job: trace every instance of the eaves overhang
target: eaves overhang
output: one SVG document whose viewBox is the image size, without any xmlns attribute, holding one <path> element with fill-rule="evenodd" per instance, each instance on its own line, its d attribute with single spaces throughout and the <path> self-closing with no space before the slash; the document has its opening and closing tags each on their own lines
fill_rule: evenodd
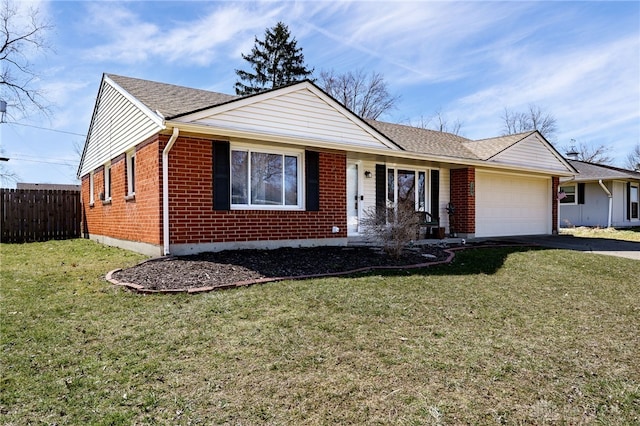
<svg viewBox="0 0 640 426">
<path fill-rule="evenodd" d="M 441 155 L 436 155 L 407 151 L 402 151 L 385 148 L 380 148 L 360 146 L 350 146 L 337 141 L 323 140 L 290 136 L 279 134 L 261 133 L 242 130 L 205 125 L 171 120 L 166 120 L 165 125 L 167 129 L 179 127 L 181 134 L 188 133 L 207 136 L 214 136 L 219 138 L 260 140 L 266 142 L 271 142 L 301 146 L 366 154 L 396 159 L 403 159 L 416 160 L 447 164 L 456 167 L 470 167 L 545 175 L 568 177 L 575 175 L 571 170 L 564 171 L 548 169 L 542 169 L 490 162 L 483 160 L 472 159 Z"/>
</svg>

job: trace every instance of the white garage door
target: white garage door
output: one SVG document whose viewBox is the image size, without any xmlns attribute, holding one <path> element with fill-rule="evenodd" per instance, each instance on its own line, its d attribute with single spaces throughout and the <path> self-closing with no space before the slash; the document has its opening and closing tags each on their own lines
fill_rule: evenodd
<svg viewBox="0 0 640 426">
<path fill-rule="evenodd" d="M 476 237 L 550 234 L 552 230 L 551 182 L 549 178 L 526 177 L 514 175 L 484 172 L 476 171 Z"/>
</svg>

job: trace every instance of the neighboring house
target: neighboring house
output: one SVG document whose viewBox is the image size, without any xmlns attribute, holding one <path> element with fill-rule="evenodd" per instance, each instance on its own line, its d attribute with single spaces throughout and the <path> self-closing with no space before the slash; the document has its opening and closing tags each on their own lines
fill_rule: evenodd
<svg viewBox="0 0 640 426">
<path fill-rule="evenodd" d="M 65 184 L 60 184 L 38 183 L 23 183 L 19 182 L 15 185 L 17 189 L 32 190 L 56 190 L 77 191 L 81 191 L 81 185 Z"/>
<path fill-rule="evenodd" d="M 640 173 L 624 169 L 574 160 L 568 162 L 579 172 L 574 178 L 561 178 L 560 195 L 560 227 L 580 226 L 619 227 L 640 226 L 639 198 L 640 194 Z"/>
<path fill-rule="evenodd" d="M 194 253 L 234 248 L 328 245 L 346 245 L 349 237 L 360 235 L 362 218 L 373 209 L 382 209 L 400 199 L 413 199 L 418 210 L 432 213 L 448 231 L 466 238 L 550 233 L 557 232 L 558 216 L 557 190 L 560 177 L 572 177 L 576 171 L 537 131 L 476 141 L 441 132 L 361 119 L 308 80 L 255 95 L 240 97 L 120 76 L 105 74 L 102 78 L 78 173 L 81 178 L 85 233 L 89 238 L 153 255 Z M 450 202 L 455 208 L 452 225 L 446 210 Z"/>
</svg>

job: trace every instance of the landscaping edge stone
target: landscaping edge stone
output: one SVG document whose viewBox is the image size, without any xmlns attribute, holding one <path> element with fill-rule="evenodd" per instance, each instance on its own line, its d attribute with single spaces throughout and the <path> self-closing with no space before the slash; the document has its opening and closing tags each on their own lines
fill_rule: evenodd
<svg viewBox="0 0 640 426">
<path fill-rule="evenodd" d="M 445 260 L 436 261 L 410 265 L 394 266 L 374 266 L 359 268 L 352 270 L 331 273 L 313 274 L 296 276 L 274 277 L 267 277 L 214 286 L 206 286 L 193 288 L 173 289 L 163 289 L 159 290 L 149 289 L 135 283 L 123 282 L 113 278 L 113 274 L 122 270 L 122 267 L 108 272 L 105 276 L 106 281 L 114 285 L 124 287 L 141 294 L 173 294 L 180 293 L 195 294 L 228 289 L 252 286 L 253 285 L 289 280 L 299 280 L 340 276 L 358 274 L 378 270 L 394 270 L 417 269 L 451 263 L 455 256 L 455 252 L 467 249 L 524 246 L 531 246 L 531 244 L 496 244 L 474 245 L 462 246 L 444 249 L 442 250 L 449 255 Z M 138 264 L 141 264 L 148 262 L 169 259 L 171 256 L 147 259 Z"/>
</svg>

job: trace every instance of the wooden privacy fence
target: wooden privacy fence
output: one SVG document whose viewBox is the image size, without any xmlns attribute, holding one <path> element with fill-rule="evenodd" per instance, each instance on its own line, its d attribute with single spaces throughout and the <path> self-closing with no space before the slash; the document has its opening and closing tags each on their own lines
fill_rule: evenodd
<svg viewBox="0 0 640 426">
<path fill-rule="evenodd" d="M 32 190 L 0 189 L 1 198 L 0 203 L 1 210 L 0 227 L 0 241 L 4 243 L 18 243 L 38 241 L 45 241 L 55 239 L 67 239 L 79 237 L 81 232 L 81 217 L 80 192 L 67 190 Z"/>
</svg>

